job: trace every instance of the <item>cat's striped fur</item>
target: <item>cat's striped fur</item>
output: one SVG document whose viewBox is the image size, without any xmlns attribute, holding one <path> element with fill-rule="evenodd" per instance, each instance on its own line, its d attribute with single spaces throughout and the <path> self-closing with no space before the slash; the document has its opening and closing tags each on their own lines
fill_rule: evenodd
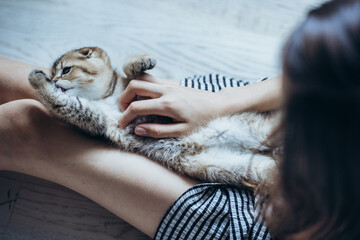
<svg viewBox="0 0 360 240">
<path fill-rule="evenodd" d="M 275 147 L 268 144 L 263 144 L 279 121 L 277 113 L 246 113 L 218 118 L 213 120 L 190 135 L 182 138 L 154 139 L 135 135 L 133 129 L 138 123 L 151 121 L 160 122 L 167 119 L 153 116 L 140 117 L 123 130 L 118 128 L 118 121 L 121 115 L 118 104 L 118 100 L 127 84 L 145 71 L 154 67 L 156 62 L 152 57 L 145 55 L 130 58 L 124 65 L 125 78 L 113 69 L 108 56 L 102 49 L 95 47 L 87 47 L 70 51 L 59 58 L 52 66 L 50 79 L 42 71 L 34 70 L 29 74 L 29 80 L 31 84 L 37 91 L 40 100 L 54 116 L 75 126 L 92 135 L 103 136 L 108 139 L 121 149 L 144 155 L 178 172 L 203 181 L 228 183 L 237 185 L 247 183 L 256 185 L 270 177 L 276 165 L 270 153 Z"/>
</svg>

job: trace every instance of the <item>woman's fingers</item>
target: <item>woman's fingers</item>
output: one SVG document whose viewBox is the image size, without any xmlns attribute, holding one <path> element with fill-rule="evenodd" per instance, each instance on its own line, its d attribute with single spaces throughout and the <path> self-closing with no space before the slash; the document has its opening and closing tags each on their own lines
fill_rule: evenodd
<svg viewBox="0 0 360 240">
<path fill-rule="evenodd" d="M 162 124 L 150 123 L 146 123 L 144 124 L 140 124 L 135 127 L 135 134 L 142 136 L 145 136 L 155 138 L 161 138 L 178 137 L 186 135 L 190 131 L 189 126 L 187 123 L 180 123 Z"/>
<path fill-rule="evenodd" d="M 123 112 L 119 122 L 119 127 L 124 128 L 138 116 L 154 115 L 158 115 L 172 118 L 176 123 L 163 124 L 153 123 L 143 123 L 135 127 L 135 133 L 138 135 L 156 138 L 178 137 L 183 136 L 188 134 L 201 124 L 199 122 L 207 121 L 209 116 L 212 111 L 204 111 L 208 109 L 207 105 L 214 101 L 212 97 L 216 95 L 205 94 L 200 91 L 181 87 L 178 85 L 165 83 L 166 80 L 162 80 L 147 74 L 143 74 L 136 80 L 131 81 L 121 97 L 119 101 L 120 108 Z M 139 98 L 145 98 L 145 100 L 139 100 Z"/>
<path fill-rule="evenodd" d="M 153 115 L 159 115 L 173 118 L 171 111 L 169 111 L 168 107 L 164 104 L 163 104 L 159 98 L 155 98 L 157 99 L 151 99 L 143 100 L 132 102 L 129 106 L 123 113 L 119 121 L 119 126 L 120 128 L 124 128 L 133 120 L 138 116 Z"/>
<path fill-rule="evenodd" d="M 131 103 L 135 100 L 137 96 L 155 98 L 157 98 L 161 96 L 163 92 L 161 87 L 160 85 L 144 81 L 134 80 L 132 80 L 127 87 L 123 93 L 119 100 L 120 109 L 121 111 L 125 111 Z"/>
</svg>

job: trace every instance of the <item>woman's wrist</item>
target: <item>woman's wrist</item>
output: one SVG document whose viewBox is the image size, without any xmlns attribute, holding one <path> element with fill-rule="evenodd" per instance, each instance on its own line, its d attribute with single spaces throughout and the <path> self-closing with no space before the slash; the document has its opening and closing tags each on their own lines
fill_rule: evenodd
<svg viewBox="0 0 360 240">
<path fill-rule="evenodd" d="M 221 102 L 222 106 L 220 110 L 220 114 L 223 115 L 231 115 L 247 111 L 251 108 L 252 102 L 251 104 L 251 99 L 249 99 L 247 91 L 244 91 L 243 87 L 239 88 L 225 88 L 222 90 L 218 92 L 219 98 L 219 102 Z"/>
</svg>

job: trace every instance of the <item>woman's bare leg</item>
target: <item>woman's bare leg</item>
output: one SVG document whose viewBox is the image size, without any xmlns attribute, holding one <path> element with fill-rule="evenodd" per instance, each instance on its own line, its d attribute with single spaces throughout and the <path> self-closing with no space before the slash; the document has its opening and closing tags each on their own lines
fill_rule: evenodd
<svg viewBox="0 0 360 240">
<path fill-rule="evenodd" d="M 27 77 L 31 70 L 35 69 L 34 68 L 43 70 L 44 72 L 48 73 L 48 69 L 42 68 L 16 61 L 1 57 L 0 58 L 0 104 L 14 100 L 21 99 L 37 99 L 35 92 L 29 83 Z"/>
<path fill-rule="evenodd" d="M 51 117 L 40 103 L 34 100 L 16 100 L 0 106 L 0 169 L 19 172 L 49 180 L 70 188 L 95 201 L 148 235 L 153 237 L 161 219 L 173 202 L 184 192 L 197 182 L 174 173 L 156 163 L 138 155 L 124 152 L 106 145 L 100 140 L 92 139 Z"/>
<path fill-rule="evenodd" d="M 176 174 L 156 163 L 138 155 L 124 152 L 106 145 L 103 140 L 98 140 L 91 138 L 51 117 L 43 106 L 38 101 L 23 98 L 36 98 L 31 88 L 27 83 L 27 74 L 35 67 L 14 61 L 0 59 L 0 120 L 0 170 L 6 170 L 19 172 L 46 179 L 68 187 L 95 201 L 148 235 L 153 237 L 160 221 L 168 208 L 180 195 L 197 182 Z M 16 99 L 24 99 L 22 100 L 10 101 Z"/>
</svg>

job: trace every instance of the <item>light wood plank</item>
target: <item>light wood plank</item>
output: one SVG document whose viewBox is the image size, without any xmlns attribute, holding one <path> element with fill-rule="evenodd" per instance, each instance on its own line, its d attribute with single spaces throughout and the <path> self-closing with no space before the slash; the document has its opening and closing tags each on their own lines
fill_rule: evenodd
<svg viewBox="0 0 360 240">
<path fill-rule="evenodd" d="M 6 232 L 6 229 L 11 219 L 11 216 L 15 207 L 16 201 L 17 201 L 21 186 L 21 183 L 15 180 L 10 180 L 0 176 L 0 235 L 1 237 L 1 233 Z"/>
<path fill-rule="evenodd" d="M 23 175 L 25 180 L 21 185 L 21 192 L 16 203 L 16 207 L 13 212 L 5 235 L 5 239 L 81 239 L 92 240 L 103 239 L 107 240 L 118 239 L 128 239 L 132 240 L 139 239 L 150 239 L 136 229 L 90 200 L 64 187 L 38 179 Z M 19 179 L 21 182 L 21 174 L 15 174 Z"/>
<path fill-rule="evenodd" d="M 219 72 L 224 74 L 246 78 L 251 80 L 280 73 L 278 59 L 283 40 L 288 33 L 304 14 L 304 10 L 318 1 L 285 1 L 281 0 L 265 1 L 261 0 L 253 1 L 191 1 L 112 1 L 108 0 L 102 1 L 36 1 L 19 0 L 17 1 L 1 1 L 0 20 L 3 24 L 0 30 L 0 35 L 4 36 L 0 42 L 0 54 L 38 65 L 49 66 L 54 59 L 69 49 L 90 45 L 101 46 L 109 52 L 114 64 L 120 66 L 126 56 L 142 53 L 150 53 L 158 58 L 159 67 L 153 72 L 160 76 L 178 79 L 197 73 Z"/>
</svg>

